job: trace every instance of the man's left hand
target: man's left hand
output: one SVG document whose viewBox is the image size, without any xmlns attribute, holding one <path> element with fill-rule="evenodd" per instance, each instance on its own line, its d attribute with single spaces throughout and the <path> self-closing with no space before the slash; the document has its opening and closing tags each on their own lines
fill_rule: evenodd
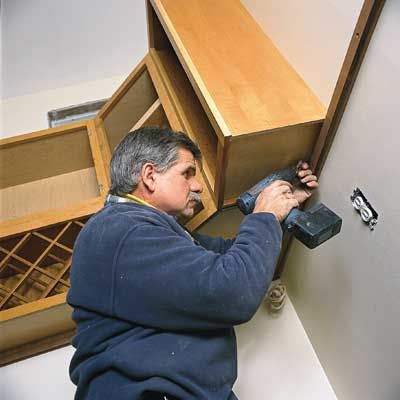
<svg viewBox="0 0 400 400">
<path fill-rule="evenodd" d="M 297 187 L 293 192 L 295 199 L 301 204 L 311 196 L 316 188 L 318 188 L 319 185 L 317 181 L 317 177 L 315 176 L 310 168 L 308 163 L 304 162 L 299 162 L 298 173 L 297 175 L 301 183 L 303 183 L 302 187 Z"/>
</svg>

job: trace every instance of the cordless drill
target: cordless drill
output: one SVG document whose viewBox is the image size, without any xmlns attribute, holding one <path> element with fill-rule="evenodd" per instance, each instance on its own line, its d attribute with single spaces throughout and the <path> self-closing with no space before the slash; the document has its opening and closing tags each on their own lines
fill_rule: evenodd
<svg viewBox="0 0 400 400">
<path fill-rule="evenodd" d="M 310 249 L 315 248 L 340 232 L 342 219 L 322 203 L 319 203 L 314 206 L 305 212 L 301 211 L 297 208 L 293 208 L 282 224 L 283 230 L 293 233 L 293 235 Z M 257 197 L 268 185 L 277 180 L 283 180 L 293 184 L 297 182 L 299 184 L 297 173 L 299 168 L 297 166 L 281 170 L 266 177 L 241 195 L 237 200 L 237 206 L 245 215 L 249 214 L 253 211 Z"/>
</svg>

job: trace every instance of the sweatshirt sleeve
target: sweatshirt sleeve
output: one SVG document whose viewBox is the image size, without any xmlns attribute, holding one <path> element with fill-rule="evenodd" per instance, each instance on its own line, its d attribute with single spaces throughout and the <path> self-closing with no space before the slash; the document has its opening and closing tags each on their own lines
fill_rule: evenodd
<svg viewBox="0 0 400 400">
<path fill-rule="evenodd" d="M 274 216 L 268 213 L 260 213 L 247 216 L 242 223 L 234 244 L 222 255 L 196 245 L 188 238 L 183 237 L 163 226 L 143 225 L 131 231 L 120 244 L 119 250 L 114 260 L 114 277 L 112 299 L 112 313 L 117 317 L 138 324 L 160 329 L 179 330 L 206 330 L 230 327 L 250 320 L 259 306 L 272 279 L 281 246 L 282 231 Z"/>
<path fill-rule="evenodd" d="M 192 233 L 192 235 L 205 249 L 213 251 L 217 253 L 224 254 L 231 247 L 234 242 L 234 239 L 224 239 L 220 237 L 212 237 L 205 235 L 204 235 L 197 233 Z"/>
</svg>

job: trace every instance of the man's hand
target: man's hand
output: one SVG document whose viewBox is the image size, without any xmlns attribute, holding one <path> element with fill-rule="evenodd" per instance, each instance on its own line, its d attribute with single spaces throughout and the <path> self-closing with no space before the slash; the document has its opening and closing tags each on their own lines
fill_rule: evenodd
<svg viewBox="0 0 400 400">
<path fill-rule="evenodd" d="M 317 177 L 313 173 L 309 167 L 308 163 L 304 162 L 300 162 L 298 174 L 298 177 L 303 184 L 303 187 L 297 188 L 293 191 L 294 198 L 301 204 L 311 196 L 313 192 L 319 185 L 317 181 Z"/>
<path fill-rule="evenodd" d="M 262 212 L 269 212 L 275 215 L 279 222 L 282 222 L 288 215 L 292 208 L 299 206 L 299 203 L 292 192 L 292 185 L 288 182 L 280 180 L 277 180 L 263 190 L 257 198 L 253 213 Z"/>
</svg>

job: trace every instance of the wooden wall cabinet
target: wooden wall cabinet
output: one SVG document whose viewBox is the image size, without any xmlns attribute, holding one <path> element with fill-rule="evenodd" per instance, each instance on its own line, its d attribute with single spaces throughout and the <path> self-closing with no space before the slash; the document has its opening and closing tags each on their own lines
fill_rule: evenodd
<svg viewBox="0 0 400 400">
<path fill-rule="evenodd" d="M 128 77 L 94 119 L 0 140 L 0 199 L 1 203 L 0 226 L 0 366 L 69 343 L 74 331 L 74 325 L 70 319 L 71 309 L 66 303 L 66 293 L 69 287 L 69 273 L 74 242 L 88 218 L 101 208 L 109 188 L 109 166 L 112 150 L 129 131 L 145 126 L 172 126 L 177 130 L 185 129 L 173 119 L 168 119 L 148 72 L 146 57 Z M 201 204 L 197 207 L 194 217 L 187 221 L 182 221 L 189 230 L 195 229 L 216 212 L 216 207 L 201 172 L 199 178 L 205 188 Z"/>
<path fill-rule="evenodd" d="M 70 337 L 74 327 L 70 317 L 71 309 L 65 304 L 65 296 L 69 286 L 69 272 L 73 247 L 76 237 L 88 218 L 102 207 L 107 186 L 106 173 L 93 123 L 89 120 L 64 126 L 0 140 L 0 192 L 1 206 L 0 229 L 0 365 L 5 364 L 65 343 Z"/>
<path fill-rule="evenodd" d="M 317 138 L 325 112 L 318 100 L 261 30 L 238 0 L 147 0 L 147 12 L 149 35 L 149 52 L 93 119 L 0 141 L 0 193 L 2 203 L 0 229 L 0 364 L 5 364 L 68 343 L 74 328 L 65 298 L 69 285 L 69 271 L 74 242 L 87 219 L 101 207 L 109 187 L 109 164 L 113 149 L 128 132 L 144 126 L 165 126 L 187 133 L 199 146 L 203 155 L 203 164 L 198 176 L 204 187 L 201 204 L 192 219 L 182 222 L 193 231 L 223 207 L 233 205 L 240 194 L 268 173 L 295 163 L 300 159 L 308 159 Z"/>
<path fill-rule="evenodd" d="M 325 115 L 322 105 L 249 14 L 239 0 L 147 0 L 149 35 L 149 54 L 172 98 L 176 113 L 181 114 L 187 132 L 194 137 L 203 152 L 204 160 L 204 172 L 210 189 L 219 208 L 234 204 L 237 196 L 267 174 L 309 158 Z"/>
</svg>

